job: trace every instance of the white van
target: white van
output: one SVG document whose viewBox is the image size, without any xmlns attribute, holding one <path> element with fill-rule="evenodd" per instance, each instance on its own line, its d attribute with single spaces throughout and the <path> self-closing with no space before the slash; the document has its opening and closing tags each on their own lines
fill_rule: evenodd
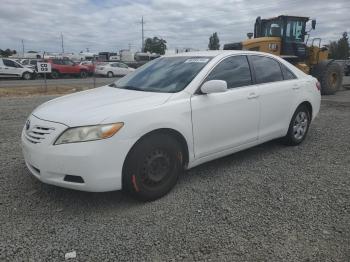
<svg viewBox="0 0 350 262">
<path fill-rule="evenodd" d="M 4 58 L 0 58 L 0 78 L 3 77 L 10 77 L 23 78 L 24 80 L 28 80 L 33 78 L 36 72 L 32 69 L 25 67 L 22 65 L 11 59 Z"/>
</svg>

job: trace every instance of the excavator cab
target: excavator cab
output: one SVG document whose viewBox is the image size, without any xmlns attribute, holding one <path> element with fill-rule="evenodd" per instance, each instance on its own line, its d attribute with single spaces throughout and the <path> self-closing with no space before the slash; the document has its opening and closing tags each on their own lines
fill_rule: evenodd
<svg viewBox="0 0 350 262">
<path fill-rule="evenodd" d="M 304 61 L 307 57 L 307 48 L 305 43 L 306 31 L 306 24 L 310 19 L 306 17 L 288 16 L 282 15 L 277 17 L 268 19 L 261 19 L 259 16 L 256 20 L 254 28 L 254 38 L 269 37 L 279 37 L 281 40 L 281 44 L 280 51 L 279 55 L 288 59 L 289 60 L 300 61 Z M 312 28 L 314 29 L 316 24 L 316 20 L 312 20 Z"/>
<path fill-rule="evenodd" d="M 321 90 L 322 94 L 334 94 L 341 87 L 343 75 L 342 68 L 333 60 L 328 58 L 328 51 L 326 47 L 321 47 L 321 38 L 315 38 L 309 42 L 309 32 L 316 27 L 316 20 L 312 20 L 311 27 L 307 32 L 306 27 L 307 23 L 310 19 L 307 17 L 280 15 L 280 16 L 268 19 L 262 19 L 258 17 L 255 22 L 254 29 L 254 34 L 250 33 L 246 35 L 250 38 L 240 42 L 225 44 L 223 50 L 245 50 L 265 52 L 280 56 L 306 73 L 312 75 L 318 79 L 321 84 Z M 252 34 L 255 38 L 251 38 Z"/>
</svg>

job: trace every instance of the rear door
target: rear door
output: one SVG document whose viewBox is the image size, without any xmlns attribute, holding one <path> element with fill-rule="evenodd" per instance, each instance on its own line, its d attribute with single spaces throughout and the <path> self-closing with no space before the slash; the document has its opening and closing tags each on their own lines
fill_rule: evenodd
<svg viewBox="0 0 350 262">
<path fill-rule="evenodd" d="M 251 73 L 247 58 L 243 55 L 227 57 L 219 63 L 210 73 L 207 77 L 204 82 L 210 80 L 223 80 L 227 82 L 228 87 L 228 91 L 222 93 L 204 94 L 194 94 L 191 99 L 194 145 L 196 158 L 200 158 L 256 141 L 258 137 L 259 109 L 258 97 L 256 93 L 256 88 L 253 84 Z"/>
<path fill-rule="evenodd" d="M 259 135 L 259 139 L 263 140 L 267 140 L 286 135 L 288 128 L 292 112 L 295 106 L 295 102 L 297 99 L 300 86 L 298 79 L 287 69 L 289 72 L 289 76 L 284 77 L 281 66 L 283 66 L 279 61 L 271 57 L 256 55 L 249 55 L 248 58 L 252 65 L 259 96 L 260 104 L 260 114 Z"/>
</svg>

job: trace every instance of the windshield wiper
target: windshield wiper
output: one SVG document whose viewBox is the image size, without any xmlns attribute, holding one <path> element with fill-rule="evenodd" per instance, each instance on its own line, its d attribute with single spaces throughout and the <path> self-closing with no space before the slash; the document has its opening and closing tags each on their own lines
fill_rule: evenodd
<svg viewBox="0 0 350 262">
<path fill-rule="evenodd" d="M 142 89 L 137 87 L 131 86 L 120 86 L 122 87 L 115 86 L 118 88 L 130 90 L 143 91 L 145 90 Z"/>
<path fill-rule="evenodd" d="M 112 83 L 107 86 L 113 87 L 117 87 L 115 83 Z"/>
</svg>

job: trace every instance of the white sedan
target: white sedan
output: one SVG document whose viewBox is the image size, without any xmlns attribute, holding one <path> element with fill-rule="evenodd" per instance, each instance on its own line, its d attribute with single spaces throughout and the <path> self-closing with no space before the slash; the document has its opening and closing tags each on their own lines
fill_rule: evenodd
<svg viewBox="0 0 350 262">
<path fill-rule="evenodd" d="M 42 182 L 68 188 L 86 191 L 107 191 L 124 189 L 141 200 L 153 200 L 164 195 L 175 185 L 179 175 L 183 169 L 188 169 L 214 159 L 281 137 L 290 145 L 299 145 L 305 138 L 311 122 L 319 112 L 320 104 L 320 85 L 316 79 L 304 73 L 279 57 L 264 53 L 244 51 L 208 51 L 161 57 L 148 63 L 134 72 L 110 85 L 61 97 L 47 102 L 35 109 L 26 122 L 22 134 L 23 153 L 26 164 L 31 173 Z"/>
<path fill-rule="evenodd" d="M 95 74 L 98 75 L 106 76 L 110 78 L 116 76 L 123 76 L 129 74 L 129 73 L 134 71 L 136 69 L 127 66 L 126 64 L 119 62 L 109 62 L 107 63 L 101 63 L 97 65 L 95 70 Z"/>
</svg>

